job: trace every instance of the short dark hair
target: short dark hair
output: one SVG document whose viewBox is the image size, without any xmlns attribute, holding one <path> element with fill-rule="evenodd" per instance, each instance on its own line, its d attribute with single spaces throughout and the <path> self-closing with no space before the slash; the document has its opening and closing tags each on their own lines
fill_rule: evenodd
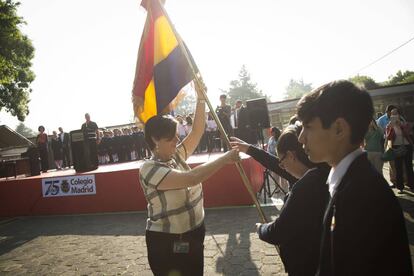
<svg viewBox="0 0 414 276">
<path fill-rule="evenodd" d="M 272 127 L 271 129 L 271 133 L 275 133 L 276 139 L 280 139 L 279 138 L 281 134 L 281 131 L 276 127 Z"/>
<path fill-rule="evenodd" d="M 176 135 L 177 126 L 177 122 L 172 116 L 168 115 L 157 115 L 152 117 L 146 122 L 144 130 L 145 136 L 145 140 L 151 150 L 155 149 L 155 144 L 152 138 L 158 140 L 162 138 L 171 139 Z"/>
<path fill-rule="evenodd" d="M 222 94 L 218 97 L 221 99 L 223 98 L 226 99 L 227 97 L 227 95 L 226 94 Z"/>
<path fill-rule="evenodd" d="M 396 110 L 400 116 L 401 115 L 402 115 L 399 108 L 395 107 L 392 109 L 391 108 L 391 112 L 392 110 Z"/>
<path fill-rule="evenodd" d="M 299 120 L 297 115 L 296 114 L 292 116 L 291 116 L 289 120 L 289 125 L 293 125 Z"/>
<path fill-rule="evenodd" d="M 281 153 L 286 154 L 288 150 L 294 152 L 297 159 L 307 167 L 311 168 L 317 165 L 311 162 L 305 152 L 301 143 L 299 142 L 297 132 L 297 126 L 291 125 L 284 130 L 280 136 L 276 148 L 279 155 Z"/>
<path fill-rule="evenodd" d="M 386 108 L 386 113 L 391 112 L 393 109 L 398 108 L 396 106 L 392 105 L 388 105 Z"/>
<path fill-rule="evenodd" d="M 305 95 L 301 98 L 297 105 L 297 113 L 300 120 L 305 124 L 316 118 L 320 118 L 323 128 L 328 129 L 337 118 L 342 118 L 350 125 L 351 131 L 350 143 L 354 144 L 358 144 L 362 142 L 373 115 L 374 110 L 372 100 L 370 96 L 366 90 L 353 84 L 351 81 L 341 80 L 328 83 Z"/>
<path fill-rule="evenodd" d="M 45 127 L 42 125 L 41 124 L 38 128 L 39 133 L 40 132 L 42 128 L 43 130 L 44 131 L 45 131 Z"/>
</svg>

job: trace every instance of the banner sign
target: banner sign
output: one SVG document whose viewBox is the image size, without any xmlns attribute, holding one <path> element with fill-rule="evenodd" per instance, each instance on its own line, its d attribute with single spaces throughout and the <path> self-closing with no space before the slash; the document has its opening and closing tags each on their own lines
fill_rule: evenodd
<svg viewBox="0 0 414 276">
<path fill-rule="evenodd" d="M 60 177 L 52 178 L 48 178 L 42 179 L 42 187 L 43 197 L 73 196 L 83 195 L 87 195 L 96 194 L 95 175 L 80 175 L 76 176 Z"/>
</svg>

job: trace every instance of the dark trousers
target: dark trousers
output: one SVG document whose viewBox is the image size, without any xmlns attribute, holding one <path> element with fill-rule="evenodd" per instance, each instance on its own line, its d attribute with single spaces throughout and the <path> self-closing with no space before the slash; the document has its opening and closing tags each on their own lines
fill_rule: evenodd
<svg viewBox="0 0 414 276">
<path fill-rule="evenodd" d="M 215 143 L 214 145 L 215 141 L 214 140 L 215 136 L 215 132 L 209 131 L 207 131 L 206 133 L 205 131 L 207 143 L 207 148 L 208 154 L 209 152 L 210 154 L 215 147 Z"/>
<path fill-rule="evenodd" d="M 41 169 L 43 172 L 47 172 L 49 168 L 48 153 L 48 151 L 46 147 L 40 146 L 38 147 L 39 153 L 39 154 L 41 161 Z"/>
<path fill-rule="evenodd" d="M 179 275 L 184 276 L 194 276 L 203 275 L 204 265 L 204 253 L 203 255 L 204 246 L 205 228 L 204 224 L 193 230 L 180 235 L 181 234 L 173 234 L 150 231 L 146 231 L 146 240 L 148 255 L 148 259 L 150 267 L 155 276 Z M 174 242 L 178 241 L 189 242 L 189 253 L 173 253 Z"/>
<path fill-rule="evenodd" d="M 225 139 L 221 134 L 219 130 L 217 130 L 218 134 L 221 139 L 221 144 L 223 148 L 223 151 L 226 152 L 229 150 Z M 228 137 L 234 136 L 233 135 L 233 130 L 231 126 L 226 127 L 226 126 L 223 125 L 223 127 Z"/>
<path fill-rule="evenodd" d="M 71 165 L 69 149 L 68 147 L 63 147 L 63 167 L 70 167 Z"/>
<path fill-rule="evenodd" d="M 197 147 L 196 152 L 198 153 L 202 153 L 207 147 L 207 137 L 206 132 L 204 132 Z"/>
<path fill-rule="evenodd" d="M 406 149 L 406 154 L 403 156 L 395 159 L 396 179 L 396 185 L 397 189 L 402 190 L 403 190 L 404 186 L 404 177 L 403 173 L 404 173 L 403 167 L 404 165 L 407 176 L 407 186 L 408 186 L 412 189 L 414 189 L 414 177 L 412 161 L 413 148 L 412 145 L 405 145 Z M 399 147 L 401 146 L 393 146 L 394 149 Z"/>
</svg>

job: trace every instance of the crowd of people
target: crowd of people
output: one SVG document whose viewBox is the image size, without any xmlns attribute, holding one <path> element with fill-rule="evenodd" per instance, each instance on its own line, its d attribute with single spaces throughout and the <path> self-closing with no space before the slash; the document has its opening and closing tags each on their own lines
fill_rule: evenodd
<svg viewBox="0 0 414 276">
<path fill-rule="evenodd" d="M 143 159 L 149 156 L 149 149 L 145 142 L 143 130 L 137 127 L 133 127 L 131 128 L 121 128 L 123 129 L 116 128 L 112 130 L 105 130 L 99 131 L 98 154 L 99 164 L 105 164 L 130 161 Z"/>
<path fill-rule="evenodd" d="M 383 169 L 384 159 L 389 162 L 389 169 L 390 179 L 393 184 L 392 188 L 397 188 L 399 193 L 403 193 L 404 183 L 414 192 L 414 175 L 412 162 L 413 160 L 413 141 L 414 143 L 413 126 L 401 115 L 398 106 L 390 105 L 386 107 L 385 113 L 377 118 L 377 120 L 372 120 L 365 136 L 364 147 L 368 154 L 368 158 L 378 171 L 382 174 Z M 384 154 L 390 151 L 398 153 L 390 158 L 384 158 Z"/>
<path fill-rule="evenodd" d="M 57 170 L 60 170 L 67 167 L 71 167 L 70 148 L 70 141 L 69 134 L 63 131 L 62 127 L 58 127 L 59 134 L 54 130 L 52 136 L 49 141 L 49 136 L 45 133 L 45 127 L 41 125 L 38 128 L 39 133 L 36 138 L 36 143 L 40 159 L 41 165 L 41 171 L 46 173 L 49 169 L 49 143 L 53 153 L 54 163 Z"/>
<path fill-rule="evenodd" d="M 142 159 L 150 155 L 149 149 L 144 140 L 143 130 L 137 127 L 128 128 L 126 127 L 121 129 L 117 128 L 112 130 L 108 129 L 99 129 L 97 124 L 90 119 L 90 115 L 86 112 L 85 117 L 85 123 L 82 124 L 81 129 L 85 141 L 96 144 L 96 149 L 90 153 L 95 154 L 99 164 L 105 164 L 129 161 Z M 63 131 L 62 127 L 58 128 L 59 133 L 53 130 L 50 137 L 45 133 L 45 126 L 38 126 L 39 133 L 36 138 L 36 143 L 39 154 L 42 172 L 47 172 L 49 169 L 49 150 L 51 150 L 56 170 L 61 170 L 65 168 L 70 168 L 73 164 L 71 156 L 71 139 L 69 133 Z"/>
<path fill-rule="evenodd" d="M 389 122 L 379 131 L 373 120 L 373 106 L 371 98 L 367 91 L 347 81 L 334 81 L 318 88 L 302 97 L 297 106 L 297 122 L 283 130 L 280 135 L 274 129 L 270 147 L 276 147 L 272 153 L 239 138 L 231 137 L 231 148 L 218 158 L 190 169 L 186 161 L 195 150 L 204 132 L 205 118 L 204 94 L 199 92 L 192 130 L 181 142 L 178 138 L 177 121 L 169 116 L 158 115 L 150 118 L 145 126 L 145 139 L 151 149 L 151 157 L 145 161 L 140 171 L 140 183 L 148 204 L 148 216 L 146 228 L 146 241 L 149 265 L 155 275 L 203 275 L 203 246 L 205 234 L 202 183 L 221 167 L 239 161 L 239 151 L 250 155 L 268 169 L 286 179 L 291 187 L 278 217 L 274 222 L 256 225 L 259 239 L 278 246 L 283 264 L 289 275 L 412 275 L 411 257 L 403 213 L 398 201 L 375 160 L 379 154 L 368 154 L 380 151 L 382 158 L 384 150 L 374 143 L 376 138 L 395 151 L 403 147 L 404 154 L 394 155 L 397 189 L 403 188 L 401 171 L 397 168 L 412 161 L 412 138 L 402 117 L 398 115 L 398 109 L 392 108 L 387 116 Z M 230 108 L 224 107 L 217 111 L 228 117 Z M 407 186 L 412 187 L 412 178 L 407 171 Z"/>
<path fill-rule="evenodd" d="M 96 140 L 98 164 L 109 164 L 128 161 L 141 160 L 150 156 L 150 149 L 145 141 L 143 128 L 138 126 L 109 129 L 110 128 L 98 128 L 97 124 L 90 120 L 90 116 L 87 112 L 85 115 L 85 123 L 82 124 L 81 129 L 85 136 L 94 141 Z M 63 131 L 62 127 L 59 127 L 59 133 L 53 130 L 51 138 L 46 134 L 44 126 L 39 126 L 39 133 L 36 139 L 37 148 L 38 148 L 41 161 L 41 168 L 42 172 L 47 172 L 49 168 L 49 149 L 51 149 L 55 168 L 59 170 L 70 167 L 72 164 L 70 151 L 71 149 L 70 134 Z M 252 143 L 257 143 L 257 134 L 254 130 L 250 129 L 248 124 L 246 110 L 241 100 L 237 100 L 233 108 L 225 102 L 227 98 L 224 94 L 220 96 L 220 104 L 215 111 L 228 136 L 235 136 Z M 222 138 L 219 132 L 216 122 L 210 114 L 206 113 L 206 120 L 204 130 L 199 142 L 194 153 L 207 153 L 224 151 L 228 150 L 226 142 Z M 183 115 L 179 115 L 173 116 L 177 122 L 178 136 L 181 142 L 191 132 L 193 125 L 194 117 L 194 113 Z"/>
</svg>

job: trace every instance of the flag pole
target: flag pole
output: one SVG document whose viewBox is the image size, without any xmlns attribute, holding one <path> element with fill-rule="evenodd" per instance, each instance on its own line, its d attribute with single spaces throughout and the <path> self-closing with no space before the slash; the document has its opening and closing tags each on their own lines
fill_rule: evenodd
<svg viewBox="0 0 414 276">
<path fill-rule="evenodd" d="M 209 108 L 211 114 L 217 124 L 219 130 L 221 135 L 224 139 L 229 148 L 231 147 L 229 139 L 217 115 L 212 106 L 212 105 L 207 96 L 206 89 L 200 73 L 197 74 L 194 68 L 190 58 L 184 45 L 182 40 L 171 21 L 162 4 L 159 3 L 161 8 L 171 27 L 178 41 L 179 46 L 183 52 L 188 62 L 193 73 L 198 92 L 201 92 Z M 236 162 L 236 166 L 241 176 L 243 182 L 255 205 L 262 223 L 267 223 L 268 221 L 258 201 L 255 193 L 253 190 L 249 180 L 242 166 L 240 161 Z"/>
</svg>

